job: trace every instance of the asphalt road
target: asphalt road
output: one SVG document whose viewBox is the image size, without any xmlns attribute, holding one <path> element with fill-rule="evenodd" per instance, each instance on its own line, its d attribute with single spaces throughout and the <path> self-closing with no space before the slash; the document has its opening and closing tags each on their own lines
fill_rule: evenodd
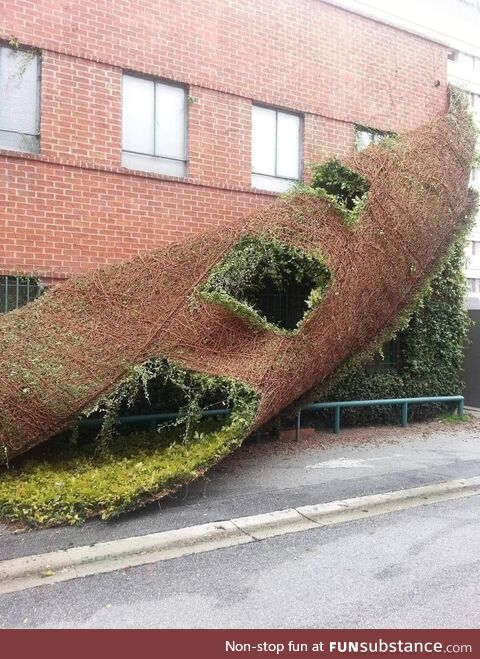
<svg viewBox="0 0 480 659">
<path fill-rule="evenodd" d="M 109 522 L 94 520 L 81 526 L 56 528 L 16 534 L 0 526 L 0 560 L 82 545 L 183 527 L 192 525 L 310 504 L 431 484 L 462 477 L 480 476 L 480 420 L 452 427 L 435 423 L 413 425 L 406 429 L 395 427 L 346 429 L 338 436 L 323 431 L 304 441 L 266 441 L 244 445 L 201 479 L 171 497 L 137 512 Z"/>
<path fill-rule="evenodd" d="M 0 597 L 0 627 L 478 627 L 480 623 L 480 497 L 476 496 L 362 520 L 145 566 L 36 588 Z M 480 425 L 476 423 L 449 429 L 436 424 L 402 429 L 347 431 L 338 438 L 323 434 L 302 443 L 269 443 L 247 446 L 222 463 L 209 477 L 172 500 L 114 523 L 94 522 L 78 528 L 53 529 L 16 535 L 4 529 L 0 536 L 0 556 L 5 559 L 64 547 L 128 536 L 287 507 L 440 482 L 454 478 L 480 475 Z"/>
<path fill-rule="evenodd" d="M 0 624 L 4 627 L 109 627 L 180 628 L 193 627 L 480 627 L 480 497 L 472 497 L 336 526 L 286 536 L 119 572 L 90 577 L 2 596 L 0 604 Z"/>
</svg>

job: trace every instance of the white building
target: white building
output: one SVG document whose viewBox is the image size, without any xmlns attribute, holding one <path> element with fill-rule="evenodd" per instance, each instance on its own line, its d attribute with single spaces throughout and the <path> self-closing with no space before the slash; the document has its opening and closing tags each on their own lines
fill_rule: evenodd
<svg viewBox="0 0 480 659">
<path fill-rule="evenodd" d="M 448 76 L 451 83 L 466 90 L 480 130 L 480 0 L 327 0 L 330 2 L 361 14 L 434 39 L 448 45 L 451 50 L 448 63 Z M 476 224 L 472 232 L 467 250 L 467 275 L 469 290 L 466 304 L 470 308 L 480 308 L 480 212 Z M 480 191 L 480 165 L 472 170 L 471 185 Z"/>
<path fill-rule="evenodd" d="M 451 82 L 467 90 L 477 124 L 480 130 L 480 57 L 460 50 L 452 50 L 448 64 L 448 74 Z M 480 212 L 476 224 L 471 234 L 467 250 L 467 271 L 468 291 L 467 304 L 469 308 L 480 308 Z M 480 192 L 480 165 L 472 169 L 470 184 Z M 480 9 L 477 2 L 477 11 L 480 15 Z"/>
</svg>

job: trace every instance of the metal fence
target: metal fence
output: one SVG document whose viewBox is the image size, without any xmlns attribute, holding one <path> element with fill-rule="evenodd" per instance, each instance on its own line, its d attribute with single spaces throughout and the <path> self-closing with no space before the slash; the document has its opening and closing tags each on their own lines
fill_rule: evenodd
<svg viewBox="0 0 480 659">
<path fill-rule="evenodd" d="M 260 295 L 259 303 L 262 315 L 271 323 L 288 330 L 292 330 L 296 328 L 297 324 L 303 317 L 305 313 L 308 309 L 306 301 L 308 293 L 303 292 L 284 291 L 277 293 L 268 290 Z"/>
<path fill-rule="evenodd" d="M 2 275 L 0 278 L 0 314 L 6 313 L 24 305 L 39 296 L 42 292 L 43 288 L 36 278 L 25 276 Z"/>
</svg>

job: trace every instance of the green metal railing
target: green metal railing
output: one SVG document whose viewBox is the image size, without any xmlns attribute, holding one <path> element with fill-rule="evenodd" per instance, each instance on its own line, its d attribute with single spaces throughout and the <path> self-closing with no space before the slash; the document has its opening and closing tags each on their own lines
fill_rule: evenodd
<svg viewBox="0 0 480 659">
<path fill-rule="evenodd" d="M 307 406 L 297 413 L 297 424 L 296 428 L 297 440 L 299 435 L 301 424 L 301 413 L 306 410 L 311 411 L 327 409 L 334 409 L 333 431 L 336 435 L 340 432 L 341 416 L 341 409 L 348 408 L 374 406 L 401 405 L 401 423 L 402 427 L 407 427 L 408 423 L 408 408 L 410 404 L 427 403 L 456 403 L 457 411 L 458 415 L 463 415 L 464 411 L 464 396 L 441 396 L 386 399 L 382 399 L 351 401 L 342 401 L 322 403 L 314 403 Z"/>
<path fill-rule="evenodd" d="M 149 425 L 152 429 L 156 428 L 158 423 L 178 420 L 180 414 L 176 413 L 158 413 L 154 414 L 134 415 L 126 416 L 122 416 L 117 419 L 119 425 Z M 80 427 L 91 428 L 99 427 L 103 422 L 103 418 L 90 418 L 82 419 L 78 422 Z M 231 414 L 231 409 L 220 409 L 206 410 L 201 413 L 203 418 L 222 416 Z"/>
<path fill-rule="evenodd" d="M 340 432 L 341 418 L 341 409 L 355 407 L 378 406 L 397 405 L 401 406 L 401 425 L 405 428 L 408 424 L 408 408 L 410 404 L 429 403 L 455 403 L 458 415 L 464 415 L 464 396 L 440 396 L 385 399 L 350 401 L 341 401 L 309 404 L 297 413 L 296 424 L 296 437 L 298 441 L 301 427 L 301 412 L 334 409 L 333 430 L 336 435 Z M 175 413 L 158 413 L 154 414 L 123 416 L 118 419 L 119 425 L 147 425 L 154 429 L 159 422 L 164 422 L 178 419 L 179 415 Z M 204 410 L 202 416 L 206 418 L 227 415 L 231 413 L 231 409 Z M 102 418 L 92 418 L 90 419 L 82 419 L 79 423 L 80 427 L 99 427 L 102 423 Z"/>
</svg>

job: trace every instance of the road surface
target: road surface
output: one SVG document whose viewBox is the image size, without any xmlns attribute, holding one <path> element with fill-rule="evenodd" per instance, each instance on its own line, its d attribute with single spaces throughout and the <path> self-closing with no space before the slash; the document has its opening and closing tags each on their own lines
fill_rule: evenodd
<svg viewBox="0 0 480 659">
<path fill-rule="evenodd" d="M 480 496 L 473 496 L 243 545 L 12 593 L 0 596 L 0 627 L 474 627 L 480 626 Z M 322 433 L 297 445 L 293 442 L 251 444 L 224 462 L 205 479 L 166 503 L 114 523 L 93 522 L 81 527 L 14 534 L 4 529 L 0 536 L 0 554 L 3 560 L 63 548 L 295 506 L 406 488 L 480 475 L 480 425 L 475 422 L 450 428 L 438 424 L 418 425 L 405 430 L 395 428 L 346 431 L 338 438 Z"/>
</svg>

